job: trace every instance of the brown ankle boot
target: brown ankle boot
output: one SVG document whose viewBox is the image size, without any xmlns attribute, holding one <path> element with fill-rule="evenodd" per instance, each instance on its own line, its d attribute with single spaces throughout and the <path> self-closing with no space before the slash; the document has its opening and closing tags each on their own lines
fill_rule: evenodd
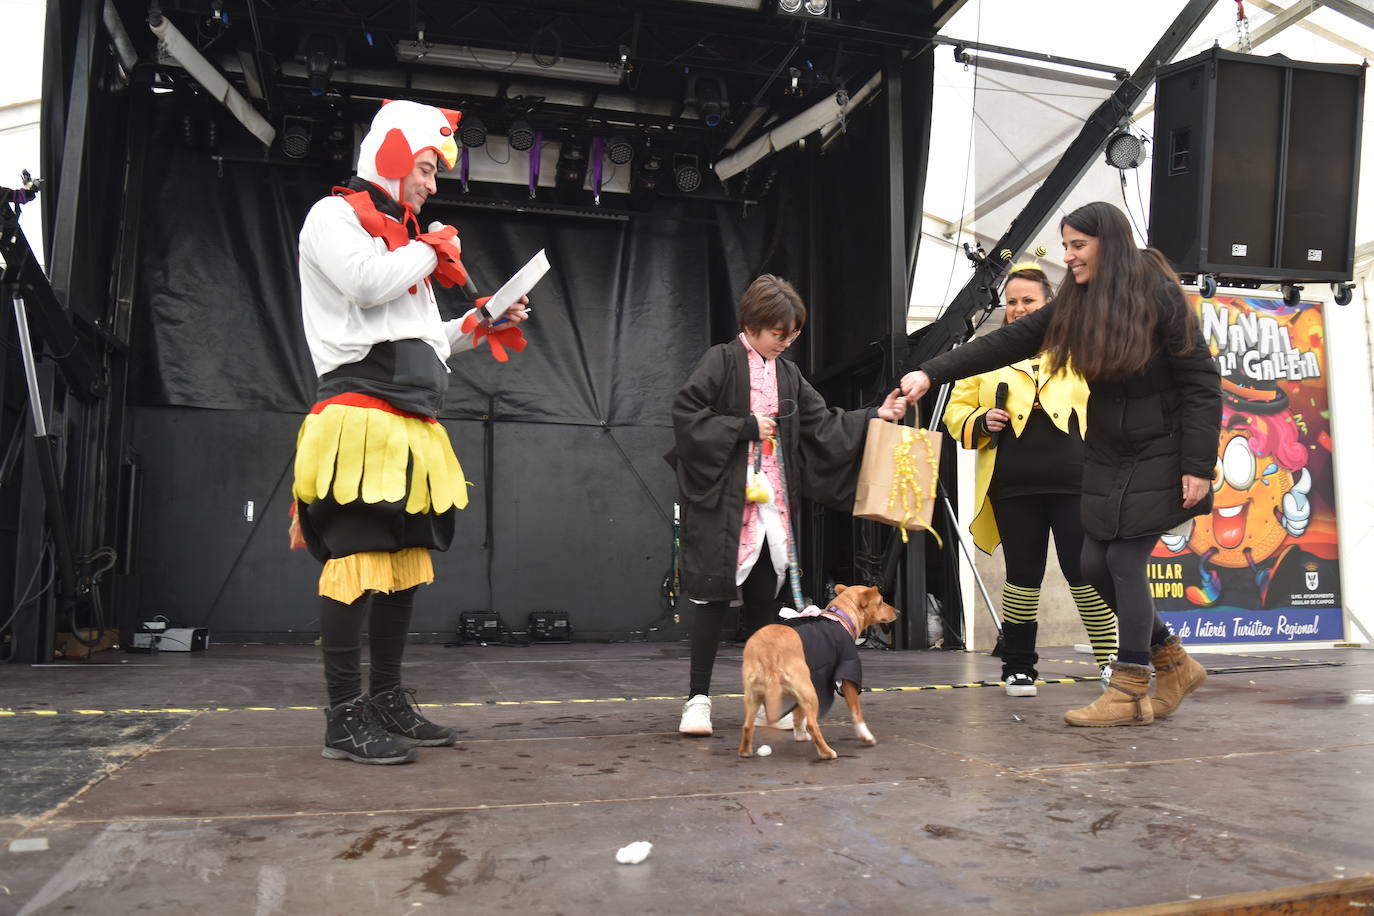
<svg viewBox="0 0 1374 916">
<path fill-rule="evenodd" d="M 1165 642 L 1153 648 L 1151 661 L 1156 673 L 1155 697 L 1151 698 L 1154 718 L 1163 718 L 1174 712 L 1185 697 L 1204 683 L 1207 676 L 1204 667 L 1186 653 L 1177 636 L 1170 636 Z"/>
<path fill-rule="evenodd" d="M 1148 694 L 1150 683 L 1150 670 L 1147 666 L 1118 663 L 1114 664 L 1110 683 L 1097 700 L 1087 706 L 1067 711 L 1064 715 L 1066 723 L 1075 726 L 1095 727 L 1147 725 L 1155 720 Z"/>
</svg>

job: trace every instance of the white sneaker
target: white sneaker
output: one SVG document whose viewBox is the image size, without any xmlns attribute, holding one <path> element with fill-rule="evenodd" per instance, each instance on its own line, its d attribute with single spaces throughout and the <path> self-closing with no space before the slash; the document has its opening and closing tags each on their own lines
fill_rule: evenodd
<svg viewBox="0 0 1374 916">
<path fill-rule="evenodd" d="M 787 713 L 781 718 L 775 722 L 771 722 L 767 721 L 767 713 L 765 707 L 760 706 L 755 717 L 755 726 L 771 727 L 785 730 L 789 730 L 793 728 L 793 717 L 791 712 Z"/>
<path fill-rule="evenodd" d="M 1037 695 L 1037 689 L 1034 679 L 1027 673 L 1014 673 L 1005 679 L 1005 691 L 1008 696 L 1019 697 L 1033 697 Z"/>
<path fill-rule="evenodd" d="M 684 705 L 678 731 L 683 735 L 698 736 L 710 736 L 713 732 L 710 718 L 711 704 L 710 698 L 705 695 L 694 695 Z"/>
</svg>

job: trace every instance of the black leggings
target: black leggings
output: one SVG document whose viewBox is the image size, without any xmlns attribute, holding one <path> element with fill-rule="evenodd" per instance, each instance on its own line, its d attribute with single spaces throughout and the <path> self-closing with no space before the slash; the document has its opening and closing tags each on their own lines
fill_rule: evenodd
<svg viewBox="0 0 1374 916">
<path fill-rule="evenodd" d="M 726 601 L 716 601 L 696 606 L 690 641 L 690 665 L 688 698 L 698 695 L 709 695 L 711 676 L 724 622 L 730 603 Z M 766 538 L 758 557 L 749 575 L 740 588 L 742 603 L 740 612 L 743 623 L 743 635 L 746 639 L 761 627 L 774 621 L 778 606 L 776 600 L 779 587 Z"/>
<path fill-rule="evenodd" d="M 371 609 L 368 620 L 370 673 L 369 692 L 373 695 L 400 685 L 402 660 L 406 646 L 416 587 L 388 594 L 363 595 L 349 605 L 326 597 L 321 597 L 320 633 L 329 703 L 333 706 L 356 699 L 361 693 L 361 642 L 365 612 Z"/>
<path fill-rule="evenodd" d="M 1073 493 L 1022 496 L 993 500 L 992 505 L 1003 548 L 1007 582 L 1024 587 L 1035 588 L 1041 585 L 1045 573 L 1049 538 L 1051 530 L 1062 573 L 1070 586 L 1088 585 L 1080 571 L 1080 554 L 1084 535 L 1081 522 L 1079 497 Z"/>
<path fill-rule="evenodd" d="M 1081 571 L 1117 614 L 1119 646 L 1118 659 L 1125 664 L 1149 665 L 1151 646 L 1163 643 L 1171 633 L 1155 611 L 1146 575 L 1146 564 L 1158 536 L 1151 535 L 1144 537 L 1099 541 L 1086 535 L 1082 542 Z"/>
</svg>

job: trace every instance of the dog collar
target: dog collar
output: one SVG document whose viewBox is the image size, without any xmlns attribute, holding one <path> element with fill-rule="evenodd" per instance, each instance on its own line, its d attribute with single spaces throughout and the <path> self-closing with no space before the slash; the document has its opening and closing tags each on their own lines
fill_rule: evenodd
<svg viewBox="0 0 1374 916">
<path fill-rule="evenodd" d="M 842 610 L 832 604 L 826 610 L 821 616 L 827 617 L 838 622 L 843 626 L 853 639 L 858 640 L 858 635 L 857 626 L 849 616 Z"/>
</svg>

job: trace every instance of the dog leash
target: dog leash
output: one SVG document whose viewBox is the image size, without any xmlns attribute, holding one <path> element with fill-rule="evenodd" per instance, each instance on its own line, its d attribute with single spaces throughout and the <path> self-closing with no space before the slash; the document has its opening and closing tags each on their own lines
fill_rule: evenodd
<svg viewBox="0 0 1374 916">
<path fill-rule="evenodd" d="M 787 504 L 789 511 L 785 519 L 780 519 L 783 523 L 787 553 L 787 562 L 790 585 L 796 609 L 800 610 L 805 607 L 800 582 L 791 518 L 791 505 L 789 500 Z M 774 451 L 777 461 L 783 500 L 788 500 L 789 492 L 786 481 L 784 455 L 785 449 L 781 440 L 781 429 L 779 425 Z"/>
</svg>

